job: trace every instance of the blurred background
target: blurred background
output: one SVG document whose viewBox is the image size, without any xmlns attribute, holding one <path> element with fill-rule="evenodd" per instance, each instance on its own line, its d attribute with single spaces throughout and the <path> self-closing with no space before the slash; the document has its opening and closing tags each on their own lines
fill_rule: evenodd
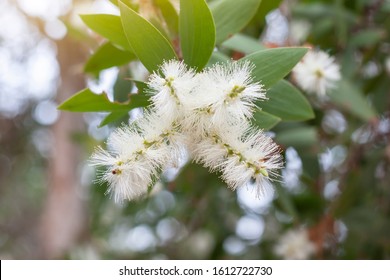
<svg viewBox="0 0 390 280">
<path fill-rule="evenodd" d="M 345 91 L 358 92 L 360 97 L 343 107 L 343 102 L 321 101 L 308 97 L 315 111 L 316 118 L 304 123 L 282 123 L 273 128 L 270 133 L 282 147 L 285 163 L 281 181 L 274 184 L 276 192 L 258 200 L 250 189 L 242 188 L 235 192 L 228 190 L 218 176 L 197 165 L 186 163 L 182 168 L 169 170 L 147 199 L 118 205 L 105 194 L 106 186 L 94 184 L 95 170 L 86 162 L 96 146 L 104 142 L 114 125 L 98 128 L 105 114 L 91 113 L 82 114 L 58 111 L 56 107 L 79 90 L 89 86 L 95 92 L 105 91 L 112 97 L 128 94 L 132 85 L 123 78 L 130 76 L 145 80 L 147 73 L 138 62 L 86 74 L 82 71 L 89 56 L 104 40 L 84 26 L 78 15 L 88 13 L 118 13 L 117 7 L 107 0 L 86 1 L 68 0 L 0 0 L 0 259 L 290 259 L 389 259 L 390 253 L 390 0 L 305 0 L 263 1 L 263 8 L 242 32 L 268 47 L 305 45 L 324 50 L 333 55 L 341 66 L 343 77 L 353 82 Z M 221 51 L 234 58 L 242 56 L 240 52 L 221 46 Z M 153 0 L 132 0 L 139 7 L 153 7 Z M 376 116 L 367 118 L 366 109 Z"/>
</svg>

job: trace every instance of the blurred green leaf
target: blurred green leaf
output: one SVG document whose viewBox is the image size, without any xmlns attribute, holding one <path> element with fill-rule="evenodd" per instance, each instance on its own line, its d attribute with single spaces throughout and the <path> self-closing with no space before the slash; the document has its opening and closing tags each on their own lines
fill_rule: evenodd
<svg viewBox="0 0 390 280">
<path fill-rule="evenodd" d="M 255 18 L 263 24 L 265 22 L 265 18 L 268 13 L 277 8 L 278 8 L 282 0 L 263 0 L 261 2 L 256 15 Z"/>
<path fill-rule="evenodd" d="M 117 48 L 109 42 L 107 42 L 99 47 L 94 53 L 88 60 L 84 67 L 84 71 L 88 73 L 97 74 L 102 70 L 115 66 L 119 66 L 127 63 L 136 58 L 134 54 L 128 51 L 124 51 Z"/>
<path fill-rule="evenodd" d="M 371 107 L 361 91 L 359 87 L 356 86 L 351 82 L 347 80 L 340 81 L 335 89 L 329 92 L 329 95 L 332 101 L 343 109 L 361 119 L 364 121 L 367 121 L 371 119 L 376 117 L 376 111 Z"/>
<path fill-rule="evenodd" d="M 289 82 L 285 80 L 281 80 L 270 88 L 267 93 L 268 100 L 262 102 L 258 102 L 259 107 L 260 107 L 265 111 L 279 117 L 284 121 L 301 121 L 310 119 L 314 118 L 314 113 L 312 109 L 310 104 L 301 92 Z"/>
<path fill-rule="evenodd" d="M 336 5 L 338 9 L 336 9 L 335 5 L 331 4 L 320 3 L 316 3 L 308 4 L 299 4 L 294 6 L 292 10 L 294 16 L 305 17 L 314 21 L 324 18 L 333 18 L 337 15 L 342 20 L 349 23 L 357 23 L 357 18 L 355 14 L 341 6 Z M 333 2 L 338 2 L 337 0 Z"/>
<path fill-rule="evenodd" d="M 270 129 L 279 123 L 281 120 L 280 118 L 274 115 L 268 113 L 261 110 L 256 110 L 253 115 L 253 120 L 254 124 L 260 128 L 265 130 L 269 130 Z"/>
<path fill-rule="evenodd" d="M 207 65 L 209 67 L 216 63 L 225 63 L 231 60 L 231 58 L 226 55 L 225 54 L 221 52 L 216 51 L 212 53 L 209 61 Z"/>
<path fill-rule="evenodd" d="M 213 51 L 215 43 L 215 27 L 212 15 L 205 1 L 203 0 L 180 0 L 180 9 L 179 24 L 181 49 L 183 54 L 183 58 L 187 65 L 196 68 L 199 72 L 206 65 Z"/>
<path fill-rule="evenodd" d="M 86 25 L 91 29 L 105 38 L 109 40 L 114 44 L 119 46 L 126 50 L 130 51 L 132 50 L 128 42 L 123 29 L 120 17 L 119 16 L 104 14 L 92 14 L 90 15 L 81 15 L 81 18 Z"/>
<path fill-rule="evenodd" d="M 138 1 L 128 0 L 109 0 L 111 3 L 118 7 L 119 7 L 119 2 L 121 2 L 125 4 L 129 7 L 135 11 L 138 11 L 139 7 L 139 3 Z"/>
<path fill-rule="evenodd" d="M 295 127 L 291 129 L 288 129 L 278 132 L 276 136 L 276 142 L 283 145 L 287 147 L 290 146 L 296 147 L 309 146 L 318 143 L 318 137 L 316 128 L 307 126 L 303 126 L 299 127 Z"/>
<path fill-rule="evenodd" d="M 242 34 L 238 33 L 233 36 L 224 42 L 223 41 L 222 46 L 232 50 L 241 52 L 245 54 L 250 54 L 257 51 L 264 50 L 265 48 L 260 42 L 252 37 Z"/>
<path fill-rule="evenodd" d="M 360 31 L 352 36 L 351 37 L 349 41 L 349 45 L 356 47 L 367 47 L 372 46 L 378 43 L 383 39 L 385 38 L 386 34 L 384 30 L 378 29 L 366 29 Z"/>
<path fill-rule="evenodd" d="M 239 1 L 235 0 L 217 0 L 210 3 L 210 8 L 213 15 L 216 28 L 216 44 L 220 43 L 241 30 L 246 26 L 253 17 L 258 9 L 260 4 L 261 0 L 243 0 Z"/>
<path fill-rule="evenodd" d="M 275 185 L 277 196 L 276 202 L 280 205 L 281 209 L 291 216 L 296 223 L 299 219 L 299 216 L 292 199 L 291 196 L 285 188 L 281 183 L 276 183 Z"/>
<path fill-rule="evenodd" d="M 177 12 L 171 2 L 172 1 L 166 0 L 154 0 L 154 3 L 158 6 L 165 21 L 172 35 L 178 34 L 179 30 L 179 17 Z"/>
<path fill-rule="evenodd" d="M 254 63 L 256 66 L 252 73 L 256 80 L 261 82 L 266 88 L 270 87 L 278 81 L 286 76 L 291 70 L 300 60 L 304 56 L 308 49 L 306 48 L 276 48 L 272 49 L 269 49 L 256 52 L 245 57 L 240 60 L 248 60 Z"/>
<path fill-rule="evenodd" d="M 126 102 L 128 97 L 128 93 L 132 91 L 133 83 L 127 78 L 132 75 L 131 74 L 129 67 L 121 67 L 118 72 L 116 80 L 113 87 L 113 100 L 115 101 L 122 102 Z"/>
<path fill-rule="evenodd" d="M 71 97 L 58 106 L 58 109 L 67 111 L 78 112 L 94 112 L 107 111 L 111 112 L 116 111 L 128 111 L 134 108 L 147 106 L 149 104 L 148 97 L 142 94 L 133 94 L 129 95 L 129 99 L 126 103 L 112 102 L 109 100 L 106 94 L 97 94 L 93 93 L 90 89 L 84 89 Z"/>
<path fill-rule="evenodd" d="M 303 4 L 294 5 L 293 9 L 292 10 L 295 16 L 306 17 L 311 19 L 314 20 L 322 17 L 333 16 L 334 14 L 334 7 L 330 5 L 322 3 L 317 3 L 307 4 L 301 3 Z"/>
<path fill-rule="evenodd" d="M 165 61 L 176 58 L 176 54 L 171 45 L 163 35 L 148 21 L 121 2 L 119 5 L 121 13 L 121 18 L 124 30 L 129 43 L 135 54 L 147 69 L 151 72 L 156 71 L 161 64 Z"/>
</svg>

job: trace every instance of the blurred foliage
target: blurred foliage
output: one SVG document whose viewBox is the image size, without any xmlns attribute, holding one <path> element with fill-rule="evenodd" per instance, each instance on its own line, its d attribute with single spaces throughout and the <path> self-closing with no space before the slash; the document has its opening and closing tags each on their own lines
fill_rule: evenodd
<svg viewBox="0 0 390 280">
<path fill-rule="evenodd" d="M 95 184 L 89 187 L 89 214 L 88 235 L 74 248 L 70 248 L 64 258 L 141 259 L 279 259 L 273 250 L 281 235 L 291 228 L 305 227 L 317 249 L 313 259 L 390 259 L 390 56 L 390 0 L 293 0 L 277 1 L 244 1 L 258 9 L 249 9 L 238 1 L 229 1 L 237 13 L 252 13 L 244 19 L 241 14 L 238 20 L 242 26 L 235 28 L 228 24 L 216 23 L 218 52 L 213 54 L 210 60 L 239 59 L 254 52 L 270 47 L 308 46 L 325 50 L 336 57 L 341 65 L 343 80 L 339 86 L 326 100 L 318 101 L 312 96 L 306 96 L 314 110 L 314 119 L 306 112 L 296 115 L 294 110 L 281 112 L 273 111 L 273 100 L 265 105 L 265 112 L 273 113 L 270 118 L 260 114 L 266 121 L 265 127 L 275 134 L 275 140 L 283 148 L 287 168 L 282 172 L 281 181 L 275 183 L 275 197 L 253 200 L 254 194 L 245 189 L 235 192 L 228 190 L 218 176 L 197 165 L 187 163 L 179 170 L 170 170 L 145 199 L 118 206 L 104 194 L 108 186 Z M 24 258 L 31 249 L 30 229 L 34 228 L 44 195 L 46 159 L 29 143 L 33 134 L 46 129 L 30 123 L 31 114 L 27 111 L 11 120 L 1 118 L 0 147 L 0 250 L 5 257 Z M 111 40 L 111 44 L 99 37 L 99 46 L 82 36 L 95 51 L 85 66 L 85 71 L 91 74 L 90 79 L 98 83 L 102 78 L 104 69 L 115 66 L 120 70 L 113 90 L 113 98 L 119 102 L 126 102 L 133 84 L 142 87 L 142 83 L 124 81 L 124 77 L 139 80 L 134 53 L 121 32 L 99 31 L 93 28 L 90 16 L 83 16 L 84 22 L 102 36 Z M 179 30 L 172 18 L 175 1 L 149 1 L 155 12 L 148 11 L 149 20 L 164 36 L 159 39 L 173 42 L 172 50 L 177 51 Z M 267 40 L 266 33 L 275 22 L 265 20 L 264 16 L 277 7 L 291 28 L 282 45 Z M 102 123 L 111 129 L 126 121 L 128 114 L 121 111 L 127 103 L 115 103 L 116 109 Z M 285 81 L 269 90 L 281 93 L 297 90 L 298 94 L 292 99 L 305 105 L 306 100 L 290 82 Z M 100 140 L 87 133 L 76 138 L 89 155 Z M 223 0 L 208 1 L 214 17 L 225 17 L 224 12 L 216 8 Z M 291 27 L 298 22 L 307 32 L 303 37 Z M 144 13 L 136 1 L 122 1 L 127 5 Z M 100 96 L 95 99 L 105 104 L 105 96 Z M 112 16 L 113 27 L 120 18 Z M 232 32 L 241 32 L 227 39 Z M 280 102 L 287 100 L 281 95 Z"/>
</svg>

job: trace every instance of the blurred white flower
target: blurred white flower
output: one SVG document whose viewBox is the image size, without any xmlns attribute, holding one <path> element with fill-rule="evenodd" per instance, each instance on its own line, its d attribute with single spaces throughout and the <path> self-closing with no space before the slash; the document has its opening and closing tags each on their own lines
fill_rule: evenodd
<svg viewBox="0 0 390 280">
<path fill-rule="evenodd" d="M 341 78 L 340 69 L 339 65 L 335 62 L 335 58 L 324 52 L 319 50 L 310 50 L 303 58 L 294 68 L 292 71 L 294 79 L 301 88 L 309 93 L 314 93 L 320 96 L 324 96 L 328 90 L 334 88 L 336 84 Z"/>
<path fill-rule="evenodd" d="M 145 194 L 155 178 L 170 167 L 179 165 L 180 161 L 190 152 L 195 159 L 213 171 L 222 171 L 222 177 L 232 190 L 250 183 L 255 184 L 258 196 L 270 189 L 268 181 L 277 176 L 277 170 L 283 166 L 278 146 L 261 131 L 254 130 L 250 125 L 250 119 L 256 100 L 265 99 L 265 93 L 261 84 L 253 82 L 251 72 L 254 66 L 248 62 L 233 62 L 227 65 L 217 65 L 197 75 L 194 70 L 188 68 L 183 62 L 169 61 L 162 65 L 159 72 L 153 73 L 148 82 L 151 96 L 152 106 L 146 114 L 132 124 L 118 129 L 109 136 L 107 143 L 108 151 L 98 148 L 92 158 L 91 165 L 107 167 L 100 177 L 100 181 L 109 183 L 108 192 L 113 194 L 116 201 L 132 200 Z"/>
<path fill-rule="evenodd" d="M 310 241 L 307 230 L 303 228 L 298 229 L 291 229 L 281 236 L 277 244 L 274 249 L 274 253 L 285 259 L 300 259 L 302 260 L 310 258 L 315 252 L 316 248 L 314 243 Z"/>
<path fill-rule="evenodd" d="M 289 37 L 290 40 L 293 45 L 298 45 L 304 43 L 310 33 L 311 25 L 309 21 L 303 20 L 292 20 L 290 23 Z"/>
<path fill-rule="evenodd" d="M 390 56 L 388 56 L 385 60 L 385 68 L 388 75 L 390 75 Z"/>
</svg>

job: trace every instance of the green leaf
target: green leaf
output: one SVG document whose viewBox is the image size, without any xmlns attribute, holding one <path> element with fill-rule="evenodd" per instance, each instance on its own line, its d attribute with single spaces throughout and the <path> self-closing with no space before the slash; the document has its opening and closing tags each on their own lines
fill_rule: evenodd
<svg viewBox="0 0 390 280">
<path fill-rule="evenodd" d="M 378 43 L 383 40 L 386 36 L 386 32 L 384 30 L 380 29 L 376 29 L 372 28 L 373 29 L 367 29 L 360 31 L 352 36 L 351 37 L 349 43 L 351 46 L 358 47 L 370 47 Z"/>
<path fill-rule="evenodd" d="M 299 127 L 296 127 L 278 132 L 276 136 L 276 142 L 286 147 L 290 146 L 297 147 L 309 146 L 318 143 L 318 137 L 317 133 L 316 128 L 307 126 L 303 126 Z"/>
<path fill-rule="evenodd" d="M 121 102 L 125 102 L 127 101 L 129 92 L 132 92 L 133 84 L 127 77 L 131 76 L 131 72 L 129 68 L 127 67 L 120 67 L 117 75 L 116 80 L 113 86 L 113 101 Z"/>
<path fill-rule="evenodd" d="M 274 115 L 280 118 L 284 121 L 301 121 L 310 119 L 314 118 L 314 113 L 310 104 L 301 92 L 289 82 L 285 80 L 281 80 L 270 88 L 267 93 L 268 100 L 261 102 L 257 104 L 265 111 Z"/>
<path fill-rule="evenodd" d="M 256 52 L 245 57 L 240 60 L 248 60 L 253 62 L 256 66 L 252 73 L 256 80 L 261 82 L 266 88 L 268 88 L 287 75 L 291 70 L 300 60 L 304 56 L 308 49 L 306 48 L 274 48 Z"/>
<path fill-rule="evenodd" d="M 131 46 L 135 54 L 147 69 L 151 72 L 157 71 L 159 65 L 166 61 L 177 58 L 174 50 L 166 38 L 148 21 L 121 2 L 119 4 L 121 14 L 121 18 L 124 30 L 129 43 Z"/>
<path fill-rule="evenodd" d="M 280 118 L 274 115 L 268 113 L 261 110 L 256 110 L 253 115 L 253 122 L 260 128 L 265 130 L 269 130 L 270 129 L 279 123 L 281 120 Z"/>
<path fill-rule="evenodd" d="M 154 0 L 154 3 L 158 6 L 171 34 L 171 37 L 176 37 L 173 35 L 177 35 L 179 31 L 179 17 L 177 12 L 172 4 L 169 0 Z"/>
<path fill-rule="evenodd" d="M 266 15 L 271 11 L 279 7 L 279 6 L 282 1 L 283 0 L 265 0 L 261 1 L 259 8 L 256 15 L 255 14 L 255 19 L 263 25 L 264 25 Z"/>
<path fill-rule="evenodd" d="M 224 54 L 216 51 L 217 52 L 213 52 L 207 65 L 209 67 L 216 63 L 226 63 L 231 60 L 231 58 Z"/>
<path fill-rule="evenodd" d="M 291 196 L 285 188 L 285 187 L 280 184 L 282 183 L 277 183 L 273 186 L 275 186 L 277 194 L 277 201 L 281 208 L 294 219 L 295 223 L 299 220 L 299 216 Z"/>
<path fill-rule="evenodd" d="M 249 22 L 256 13 L 260 4 L 261 0 L 243 0 L 239 1 L 235 0 L 218 0 L 210 3 L 210 8 L 212 12 L 216 28 L 216 44 L 220 43 L 225 40 L 229 37 L 243 29 Z"/>
<path fill-rule="evenodd" d="M 215 46 L 215 27 L 212 15 L 205 1 L 203 0 L 181 0 L 180 3 L 179 29 L 180 35 L 180 42 L 184 60 L 186 64 L 197 69 L 199 72 L 207 64 Z"/>
<path fill-rule="evenodd" d="M 360 89 L 351 82 L 346 80 L 340 81 L 335 89 L 329 92 L 329 95 L 332 101 L 348 112 L 349 112 L 364 121 L 368 121 L 376 117 L 377 114 L 373 108 L 369 104 Z"/>
<path fill-rule="evenodd" d="M 135 83 L 136 86 L 138 91 L 138 94 L 142 94 L 146 93 L 148 86 L 145 82 L 132 79 L 129 79 L 134 83 Z"/>
<path fill-rule="evenodd" d="M 71 97 L 61 104 L 58 109 L 67 111 L 78 112 L 96 112 L 107 111 L 111 112 L 118 111 L 128 111 L 134 108 L 147 106 L 149 104 L 147 96 L 140 94 L 133 94 L 129 95 L 129 99 L 126 103 L 112 102 L 109 100 L 106 94 L 97 94 L 93 93 L 90 89 L 84 89 Z"/>
<path fill-rule="evenodd" d="M 84 67 L 84 71 L 88 73 L 97 74 L 102 70 L 115 66 L 119 66 L 127 63 L 136 58 L 134 54 L 128 51 L 124 51 L 117 48 L 113 45 L 108 42 L 99 47 L 94 53 L 88 60 Z"/>
<path fill-rule="evenodd" d="M 118 7 L 119 7 L 119 2 L 122 2 L 135 11 L 138 11 L 139 9 L 139 1 L 129 0 L 109 0 L 111 3 Z"/>
<path fill-rule="evenodd" d="M 93 14 L 89 15 L 81 15 L 81 18 L 86 25 L 91 29 L 105 38 L 109 40 L 114 44 L 119 46 L 126 50 L 132 50 L 128 42 L 123 29 L 121 21 L 119 16 L 104 14 Z"/>
<path fill-rule="evenodd" d="M 126 116 L 128 116 L 128 112 L 126 111 L 119 111 L 115 112 L 112 112 L 109 114 L 103 119 L 99 125 L 99 129 L 100 128 L 111 123 L 119 120 L 125 117 Z"/>
<path fill-rule="evenodd" d="M 238 33 L 233 36 L 229 39 L 222 43 L 222 46 L 228 49 L 244 53 L 245 54 L 250 54 L 257 51 L 264 50 L 265 50 L 265 47 L 257 40 L 253 38 L 243 34 Z"/>
</svg>

